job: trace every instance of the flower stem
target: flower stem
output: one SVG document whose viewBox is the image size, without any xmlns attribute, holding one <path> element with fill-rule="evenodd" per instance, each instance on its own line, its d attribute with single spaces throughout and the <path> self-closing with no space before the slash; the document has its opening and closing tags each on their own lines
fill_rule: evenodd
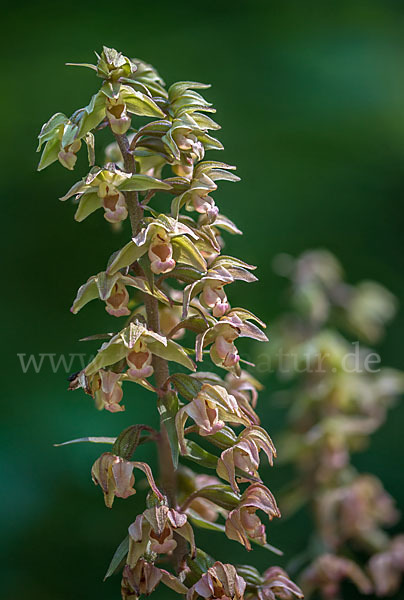
<svg viewBox="0 0 404 600">
<path fill-rule="evenodd" d="M 157 441 L 158 449 L 161 485 L 167 496 L 170 505 L 176 507 L 176 474 L 172 460 L 171 451 L 167 432 L 165 427 L 161 422 L 160 433 Z M 143 215 L 143 208 L 139 202 L 138 196 L 138 192 L 125 192 L 125 196 L 132 230 L 133 237 L 138 233 Z M 146 311 L 148 328 L 160 334 L 160 329 L 158 305 L 158 300 L 149 294 L 144 294 L 144 300 Z M 128 139 L 125 135 L 114 134 L 117 143 L 121 152 L 123 159 L 125 171 L 129 173 L 136 173 L 136 166 L 135 159 L 131 150 Z M 167 361 L 155 355 L 153 357 L 153 366 L 157 390 L 164 391 L 164 387 L 169 376 L 169 370 Z"/>
</svg>

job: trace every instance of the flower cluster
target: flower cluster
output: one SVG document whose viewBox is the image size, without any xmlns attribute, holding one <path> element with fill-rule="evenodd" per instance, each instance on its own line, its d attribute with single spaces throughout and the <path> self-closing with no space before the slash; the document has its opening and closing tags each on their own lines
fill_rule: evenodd
<svg viewBox="0 0 404 600">
<path fill-rule="evenodd" d="M 259 468 L 264 453 L 271 465 L 277 451 L 255 412 L 260 383 L 240 367 L 243 362 L 236 343 L 240 337 L 267 342 L 264 323 L 247 309 L 231 306 L 227 291 L 231 282 L 255 282 L 254 267 L 235 257 L 222 254 L 222 233 L 242 234 L 236 225 L 221 213 L 213 197 L 220 181 L 238 182 L 233 165 L 205 159 L 206 150 L 222 150 L 222 144 L 208 132 L 221 128 L 207 113 L 216 112 L 199 91 L 210 86 L 186 80 L 167 87 L 155 69 L 141 60 L 128 58 L 113 49 L 104 48 L 95 65 L 80 65 L 94 70 L 102 85 L 85 108 L 77 110 L 70 118 L 59 112 L 44 125 L 39 136 L 40 170 L 57 161 L 72 171 L 84 141 L 88 149 L 89 173 L 72 186 L 60 200 L 74 199 L 76 206 L 75 218 L 79 223 L 101 208 L 105 221 L 130 233 L 125 244 L 111 255 L 78 291 L 71 308 L 74 315 L 90 301 L 99 298 L 110 316 L 125 319 L 115 332 L 88 336 L 87 340 L 102 340 L 102 345 L 85 369 L 71 376 L 69 389 L 81 388 L 95 399 L 96 408 L 114 413 L 124 411 L 123 398 L 131 382 L 155 394 L 161 425 L 159 432 L 144 424 L 131 425 L 116 438 L 90 438 L 86 440 L 113 444 L 111 451 L 103 453 L 92 466 L 92 479 L 103 491 L 106 506 L 111 508 L 115 498 L 128 498 L 135 493 L 133 469 L 143 470 L 150 488 L 146 509 L 128 526 L 128 535 L 113 557 L 107 577 L 123 565 L 121 596 L 125 599 L 148 595 L 161 583 L 192 600 L 197 598 L 241 600 L 245 598 L 263 600 L 302 598 L 302 592 L 280 567 L 271 567 L 261 576 L 254 569 L 216 562 L 195 546 L 194 527 L 203 527 L 221 532 L 250 550 L 253 543 L 272 551 L 261 516 L 265 513 L 269 520 L 281 516 L 274 497 L 261 480 Z M 149 465 L 131 459 L 139 444 L 149 441 L 157 443 L 160 472 L 156 482 Z M 105 161 L 96 166 L 95 139 L 99 130 L 105 128 L 111 130 L 114 140 L 105 150 Z M 217 476 L 196 474 L 179 463 L 179 457 L 215 471 Z M 196 371 L 196 365 L 208 357 L 224 374 Z M 158 206 L 168 206 L 165 212 L 155 210 L 150 204 L 156 194 L 161 194 Z M 162 563 L 170 563 L 173 570 L 162 568 Z M 148 117 L 144 124 L 137 117 Z M 188 345 L 177 342 L 183 337 Z"/>
<path fill-rule="evenodd" d="M 318 590 L 326 600 L 340 598 L 341 582 L 349 579 L 363 595 L 373 592 L 379 596 L 395 593 L 399 588 L 404 569 L 403 536 L 390 537 L 384 529 L 396 523 L 399 517 L 394 501 L 376 476 L 359 473 L 351 463 L 351 453 L 364 447 L 370 434 L 383 425 L 387 410 L 404 389 L 404 375 L 400 372 L 385 368 L 369 368 L 370 349 L 351 344 L 343 333 L 350 333 L 368 342 L 380 340 L 385 325 L 394 315 L 395 299 L 387 290 L 372 281 L 353 286 L 344 283 L 341 267 L 334 257 L 325 251 L 310 251 L 295 260 L 285 255 L 276 258 L 275 267 L 291 280 L 291 299 L 294 311 L 279 321 L 276 334 L 289 358 L 289 368 L 282 371 L 292 380 L 291 388 L 286 394 L 290 396 L 290 430 L 282 440 L 282 456 L 295 464 L 298 474 L 297 480 L 284 499 L 283 508 L 292 512 L 308 501 L 312 510 L 316 537 L 307 554 L 309 563 L 302 573 L 301 583 L 307 597 Z"/>
</svg>

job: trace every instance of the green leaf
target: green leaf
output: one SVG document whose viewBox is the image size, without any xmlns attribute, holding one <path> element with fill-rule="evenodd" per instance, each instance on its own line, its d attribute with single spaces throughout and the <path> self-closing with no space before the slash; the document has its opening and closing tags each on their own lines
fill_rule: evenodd
<svg viewBox="0 0 404 600">
<path fill-rule="evenodd" d="M 48 141 L 46 144 L 39 163 L 37 170 L 40 171 L 44 169 L 54 162 L 58 159 L 58 154 L 60 150 L 60 138 L 56 138 Z"/>
<path fill-rule="evenodd" d="M 169 98 L 172 103 L 175 100 L 189 89 L 207 89 L 211 87 L 211 84 L 206 84 L 197 82 L 189 81 L 181 81 L 175 83 L 171 85 L 168 91 Z"/>
<path fill-rule="evenodd" d="M 98 193 L 89 193 L 81 196 L 80 200 L 79 205 L 74 216 L 74 218 L 77 222 L 81 222 L 91 214 L 101 207 L 101 200 L 97 194 Z"/>
<path fill-rule="evenodd" d="M 214 485 L 210 485 L 203 488 L 198 491 L 198 497 L 201 497 L 210 500 L 219 506 L 227 510 L 231 510 L 238 506 L 240 501 L 240 497 L 236 494 L 233 491 L 229 485 L 221 484 L 216 484 Z"/>
<path fill-rule="evenodd" d="M 132 241 L 131 241 L 115 254 L 114 258 L 107 268 L 107 272 L 110 276 L 115 273 L 119 270 L 124 267 L 129 266 L 146 253 L 147 249 L 147 245 L 145 244 L 138 246 Z"/>
<path fill-rule="evenodd" d="M 109 342 L 104 345 L 98 352 L 95 357 L 86 368 L 85 373 L 90 376 L 103 367 L 114 364 L 124 358 L 127 354 L 127 350 L 121 337 L 117 335 Z"/>
<path fill-rule="evenodd" d="M 114 444 L 117 438 L 113 437 L 106 437 L 100 436 L 98 437 L 84 437 L 71 440 L 62 443 L 54 444 L 52 444 L 56 447 L 73 444 L 76 443 L 88 442 L 95 443 L 101 443 Z"/>
<path fill-rule="evenodd" d="M 79 310 L 89 302 L 96 298 L 98 298 L 99 294 L 97 284 L 96 277 L 91 277 L 87 282 L 80 287 L 78 291 L 75 299 L 71 308 L 71 312 L 74 314 L 77 314 Z"/>
<path fill-rule="evenodd" d="M 150 176 L 141 174 L 134 174 L 129 178 L 125 179 L 117 188 L 121 191 L 144 191 L 154 189 L 159 189 L 166 190 L 171 189 L 171 185 L 168 184 L 160 180 Z"/>
<path fill-rule="evenodd" d="M 189 369 L 192 371 L 196 370 L 195 366 L 193 362 L 189 357 L 184 349 L 180 345 L 175 342 L 171 340 L 167 340 L 167 344 L 166 346 L 158 341 L 152 341 L 147 343 L 152 353 L 166 360 L 176 362 Z"/>
<path fill-rule="evenodd" d="M 85 136 L 87 132 L 96 128 L 104 118 L 106 113 L 105 103 L 106 105 L 106 99 L 105 95 L 99 92 L 93 96 L 88 106 L 83 109 L 80 120 L 79 139 Z"/>
<path fill-rule="evenodd" d="M 192 401 L 196 396 L 202 387 L 202 383 L 190 375 L 181 373 L 178 373 L 170 376 L 170 380 L 179 394 L 184 397 L 188 401 Z"/>
<path fill-rule="evenodd" d="M 187 453 L 183 456 L 201 465 L 212 469 L 216 469 L 217 465 L 218 458 L 214 455 L 207 451 L 191 440 L 186 440 L 185 442 Z"/>
<path fill-rule="evenodd" d="M 201 528 L 210 530 L 218 532 L 225 533 L 225 526 L 221 524 L 215 522 L 211 522 L 204 519 L 197 514 L 190 510 L 188 510 L 188 514 L 189 518 L 193 524 Z"/>
<path fill-rule="evenodd" d="M 120 566 L 124 559 L 128 553 L 129 549 L 129 537 L 128 534 L 120 544 L 114 554 L 106 573 L 104 577 L 104 581 L 116 572 Z"/>
<path fill-rule="evenodd" d="M 44 142 L 48 141 L 57 135 L 56 130 L 60 128 L 62 130 L 61 126 L 66 124 L 70 120 L 62 113 L 56 113 L 43 125 L 40 132 L 38 136 L 39 140 L 39 144 L 37 150 L 38 151 L 40 150 L 41 146 Z"/>
<path fill-rule="evenodd" d="M 176 262 L 188 264 L 206 273 L 207 265 L 205 260 L 194 244 L 185 235 L 172 240 L 173 252 L 173 257 Z"/>
<path fill-rule="evenodd" d="M 165 396 L 158 401 L 158 410 L 161 418 L 161 422 L 166 428 L 171 450 L 174 469 L 177 469 L 179 460 L 179 445 L 176 427 L 175 424 L 175 418 L 179 408 L 179 404 L 177 394 L 174 392 L 168 392 Z"/>
<path fill-rule="evenodd" d="M 112 449 L 112 453 L 125 459 L 130 460 L 136 448 L 139 444 L 142 427 L 141 425 L 132 425 L 122 431 L 116 439 Z"/>
<path fill-rule="evenodd" d="M 122 86 L 123 91 L 122 98 L 128 111 L 133 114 L 141 116 L 158 117 L 166 117 L 164 113 L 152 99 L 152 98 L 127 86 Z"/>
</svg>

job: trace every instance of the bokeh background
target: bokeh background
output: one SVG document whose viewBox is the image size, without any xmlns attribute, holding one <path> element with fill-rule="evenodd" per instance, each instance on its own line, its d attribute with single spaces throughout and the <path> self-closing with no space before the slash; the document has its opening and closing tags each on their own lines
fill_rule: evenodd
<svg viewBox="0 0 404 600">
<path fill-rule="evenodd" d="M 91 484 L 89 470 L 101 447 L 84 444 L 55 449 L 52 443 L 87 435 L 115 435 L 130 423 L 155 420 L 153 399 L 133 386 L 126 400 L 126 414 L 99 413 L 81 392 L 67 394 L 64 369 L 53 373 L 47 358 L 38 374 L 31 368 L 24 375 L 17 354 L 94 352 L 94 346 L 77 343 L 79 338 L 114 326 L 101 305 L 94 303 L 75 317 L 68 310 L 78 286 L 105 265 L 106 259 L 128 235 L 114 236 L 99 214 L 78 225 L 73 220 L 73 206 L 56 200 L 86 171 L 83 160 L 73 174 L 56 164 L 44 172 L 36 174 L 35 138 L 42 123 L 58 110 L 69 114 L 86 103 L 99 84 L 92 71 L 64 67 L 65 62 L 92 62 L 92 51 L 108 45 L 155 64 L 167 82 L 188 78 L 214 84 L 206 95 L 218 109 L 217 117 L 223 128 L 219 135 L 227 150 L 216 157 L 238 165 L 241 184 L 223 184 L 214 197 L 222 210 L 242 227 L 246 237 L 229 240 L 229 252 L 259 266 L 260 283 L 251 288 L 241 283 L 232 287 L 232 305 L 246 305 L 270 323 L 284 310 L 284 282 L 272 273 L 271 260 L 279 251 L 296 254 L 308 248 L 326 247 L 340 258 L 352 283 L 364 278 L 377 279 L 403 300 L 404 90 L 404 3 L 386 0 L 292 1 L 201 2 L 76 2 L 18 2 L 2 13 L 1 55 L 2 207 L 2 324 L 1 498 L 1 599 L 28 597 L 32 600 L 119 599 L 119 578 L 101 582 L 105 569 L 128 524 L 141 509 L 145 491 L 126 501 L 116 501 L 112 512 L 104 507 L 100 491 Z M 402 429 L 404 425 L 404 410 L 399 406 L 367 450 L 354 458 L 357 465 L 379 475 L 402 508 L 404 504 Z M 304 547 L 310 529 L 306 518 L 299 516 L 270 526 L 270 542 L 285 549 L 284 565 Z M 199 545 L 213 544 L 215 557 L 265 567 L 275 559 L 262 549 L 247 557 L 243 548 L 217 534 L 203 532 L 197 536 Z M 380 349 L 384 364 L 402 368 L 404 310 L 400 312 Z M 269 380 L 261 398 L 260 413 L 274 439 L 282 424 L 282 410 L 270 399 L 276 384 Z M 279 468 L 264 472 L 275 496 L 286 475 Z M 141 449 L 140 455 L 154 463 L 150 448 Z M 160 587 L 158 596 L 167 599 L 170 594 Z M 356 596 L 348 588 L 346 598 Z"/>
</svg>

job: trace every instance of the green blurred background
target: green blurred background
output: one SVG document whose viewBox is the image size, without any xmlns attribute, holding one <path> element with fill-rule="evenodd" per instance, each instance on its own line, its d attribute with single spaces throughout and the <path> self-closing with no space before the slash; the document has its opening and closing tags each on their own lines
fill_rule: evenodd
<svg viewBox="0 0 404 600">
<path fill-rule="evenodd" d="M 1 432 L 2 540 L 1 599 L 59 600 L 119 598 L 119 578 L 101 582 L 105 569 L 127 526 L 142 509 L 145 489 L 127 501 L 116 501 L 112 512 L 104 507 L 101 492 L 92 485 L 89 472 L 101 446 L 79 445 L 53 449 L 52 443 L 86 435 L 115 435 L 129 423 L 155 420 L 153 398 L 132 386 L 126 397 L 125 414 L 98 413 L 84 393 L 67 393 L 64 369 L 53 374 L 48 359 L 38 375 L 31 369 L 23 375 L 17 354 L 92 352 L 96 349 L 76 342 L 80 337 L 111 328 L 115 323 L 96 302 L 74 317 L 68 310 L 77 288 L 89 275 L 102 269 L 108 256 L 129 234 L 111 235 L 108 225 L 98 214 L 79 225 L 73 221 L 73 205 L 56 200 L 86 171 L 84 159 L 73 174 L 56 164 L 40 174 L 36 173 L 35 139 L 41 124 L 57 111 L 68 113 L 86 104 L 99 82 L 91 71 L 64 67 L 64 62 L 92 62 L 92 51 L 106 44 L 155 64 L 167 82 L 189 78 L 214 84 L 206 95 L 216 106 L 225 152 L 216 157 L 238 165 L 241 184 L 223 184 L 214 197 L 222 210 L 242 227 L 246 237 L 229 239 L 229 252 L 259 266 L 260 282 L 252 288 L 240 283 L 231 292 L 232 305 L 246 305 L 271 324 L 284 307 L 284 282 L 271 273 L 271 260 L 277 252 L 298 253 L 308 248 L 326 247 L 340 258 L 351 282 L 363 278 L 378 279 L 402 299 L 404 295 L 403 256 L 404 130 L 404 3 L 384 0 L 210 2 L 80 2 L 18 2 L 2 13 L 1 72 L 3 243 L 3 402 Z M 356 464 L 379 475 L 400 506 L 404 507 L 402 432 L 404 412 L 399 406 L 367 451 L 355 458 Z M 264 568 L 275 559 L 260 549 L 249 557 L 241 546 L 217 534 L 201 532 L 197 540 L 219 559 L 248 562 Z M 270 541 L 286 550 L 282 565 L 305 546 L 310 527 L 303 515 L 270 526 Z M 382 349 L 385 364 L 402 367 L 403 310 L 389 330 Z M 270 400 L 274 385 L 268 381 L 259 406 L 265 424 L 274 438 L 282 423 L 282 411 Z M 287 476 L 277 467 L 263 474 L 275 495 Z M 150 448 L 139 453 L 155 464 Z M 170 597 L 162 587 L 157 597 Z"/>
</svg>

